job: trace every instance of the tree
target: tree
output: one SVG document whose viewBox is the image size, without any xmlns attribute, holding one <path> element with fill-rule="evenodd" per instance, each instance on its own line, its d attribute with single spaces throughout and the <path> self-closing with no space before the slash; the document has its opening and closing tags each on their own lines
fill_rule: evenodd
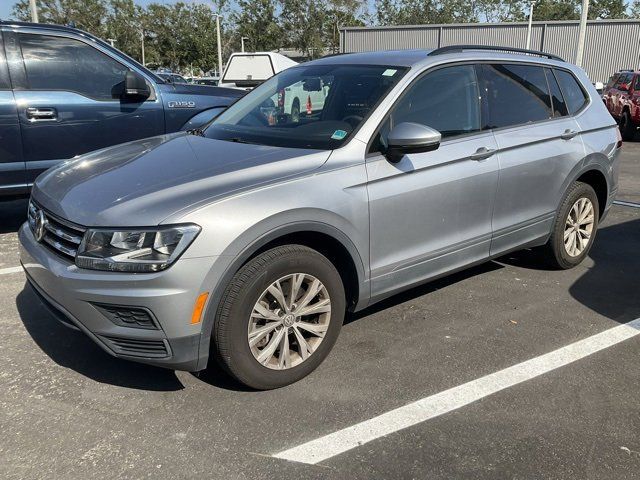
<svg viewBox="0 0 640 480">
<path fill-rule="evenodd" d="M 108 6 L 108 12 L 105 26 L 107 38 L 114 39 L 117 48 L 127 54 L 141 61 L 142 57 L 141 37 L 143 30 L 142 22 L 143 12 L 142 8 L 134 4 L 133 0 L 110 0 Z"/>
<path fill-rule="evenodd" d="M 105 19 L 107 15 L 107 5 L 105 0 L 37 0 L 39 18 L 40 22 L 52 23 L 62 25 L 72 25 L 104 38 L 106 33 L 105 23 Z M 31 21 L 31 17 L 29 5 L 29 0 L 20 0 L 13 6 L 13 16 L 20 20 L 27 21 Z"/>
<path fill-rule="evenodd" d="M 361 0 L 329 0 L 326 9 L 324 32 L 324 38 L 330 52 L 335 53 L 339 50 L 339 28 L 350 26 L 364 26 L 366 14 L 366 3 Z"/>
<path fill-rule="evenodd" d="M 405 25 L 455 23 L 473 22 L 478 20 L 472 3 L 464 0 L 450 0 L 446 1 L 430 0 L 376 0 L 377 18 L 377 23 L 381 25 Z"/>
<path fill-rule="evenodd" d="M 232 21 L 236 26 L 234 34 L 237 38 L 238 42 L 241 37 L 248 37 L 249 49 L 255 51 L 269 51 L 282 47 L 284 33 L 276 15 L 277 4 L 275 0 L 238 0 L 237 5 L 239 10 L 232 14 Z"/>
<path fill-rule="evenodd" d="M 324 26 L 327 18 L 324 6 L 319 0 L 282 0 L 282 7 L 281 19 L 283 30 L 287 33 L 289 46 L 296 48 L 305 53 L 310 58 L 316 58 L 324 55 L 325 43 L 325 30 Z"/>
</svg>

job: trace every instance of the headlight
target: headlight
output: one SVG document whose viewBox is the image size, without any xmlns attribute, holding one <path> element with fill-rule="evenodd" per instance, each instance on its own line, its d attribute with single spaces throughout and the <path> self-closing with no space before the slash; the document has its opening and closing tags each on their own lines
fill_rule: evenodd
<svg viewBox="0 0 640 480">
<path fill-rule="evenodd" d="M 76 258 L 76 265 L 81 268 L 125 272 L 154 272 L 166 269 L 182 254 L 200 232 L 200 226 L 191 224 L 179 226 L 133 229 L 88 229 L 85 233 Z"/>
</svg>

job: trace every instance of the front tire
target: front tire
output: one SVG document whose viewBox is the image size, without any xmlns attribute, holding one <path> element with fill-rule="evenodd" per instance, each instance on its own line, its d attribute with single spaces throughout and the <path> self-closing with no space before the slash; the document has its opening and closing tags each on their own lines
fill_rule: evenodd
<svg viewBox="0 0 640 480">
<path fill-rule="evenodd" d="M 311 373 L 328 355 L 338 336 L 343 322 L 346 306 L 344 287 L 339 273 L 331 262 L 317 251 L 301 245 L 287 245 L 270 249 L 252 259 L 239 270 L 228 285 L 217 312 L 212 335 L 216 356 L 227 372 L 241 383 L 255 389 L 264 390 L 281 387 L 297 381 Z"/>
<path fill-rule="evenodd" d="M 570 269 L 581 263 L 588 254 L 594 242 L 597 230 L 599 218 L 599 205 L 597 195 L 590 185 L 580 182 L 575 182 L 568 191 L 558 211 L 551 238 L 545 247 L 550 261 L 552 265 L 561 269 Z"/>
<path fill-rule="evenodd" d="M 625 110 L 621 118 L 619 127 L 623 141 L 632 141 L 634 138 L 637 131 L 637 126 L 633 122 L 631 117 L 630 112 Z"/>
</svg>

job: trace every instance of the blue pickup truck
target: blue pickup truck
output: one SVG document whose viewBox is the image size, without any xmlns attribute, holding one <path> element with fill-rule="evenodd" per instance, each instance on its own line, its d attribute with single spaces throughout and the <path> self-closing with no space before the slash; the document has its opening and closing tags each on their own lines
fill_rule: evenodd
<svg viewBox="0 0 640 480">
<path fill-rule="evenodd" d="M 0 21 L 0 197 L 27 194 L 37 175 L 60 161 L 97 149 L 155 135 L 200 127 L 209 121 L 246 92 L 214 87 L 171 83 L 162 79 L 131 58 L 92 35 L 73 28 L 53 25 Z"/>
</svg>

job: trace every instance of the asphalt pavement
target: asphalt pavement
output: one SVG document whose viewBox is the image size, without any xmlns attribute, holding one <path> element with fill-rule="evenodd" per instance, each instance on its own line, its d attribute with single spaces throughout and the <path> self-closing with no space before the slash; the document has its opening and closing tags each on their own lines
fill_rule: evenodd
<svg viewBox="0 0 640 480">
<path fill-rule="evenodd" d="M 55 322 L 26 284 L 23 273 L 8 269 L 19 266 L 16 231 L 23 219 L 27 203 L 23 200 L 0 204 L 0 478 L 185 478 L 458 479 L 640 479 L 640 335 L 634 333 L 640 314 L 640 208 L 615 205 L 601 226 L 589 258 L 574 270 L 554 271 L 541 268 L 535 251 L 519 252 L 395 296 L 363 312 L 348 317 L 333 352 L 314 374 L 293 385 L 270 392 L 247 391 L 213 368 L 199 376 L 135 364 L 110 357 L 86 337 Z M 273 456 L 336 433 L 355 443 L 317 463 L 285 460 Z M 619 200 L 640 203 L 640 143 L 624 144 Z M 426 399 L 445 412 L 421 421 L 409 416 L 407 406 Z M 511 380 L 517 371 L 517 382 L 487 393 L 480 388 L 484 379 Z M 534 365 L 548 365 L 553 351 L 575 356 L 560 366 L 535 371 Z M 397 427 L 384 435 L 375 434 L 388 412 L 396 412 Z M 577 351 L 605 337 L 610 343 L 580 356 Z M 451 406 L 470 391 L 476 398 L 458 409 Z M 365 436 L 354 425 L 367 421 Z"/>
</svg>

